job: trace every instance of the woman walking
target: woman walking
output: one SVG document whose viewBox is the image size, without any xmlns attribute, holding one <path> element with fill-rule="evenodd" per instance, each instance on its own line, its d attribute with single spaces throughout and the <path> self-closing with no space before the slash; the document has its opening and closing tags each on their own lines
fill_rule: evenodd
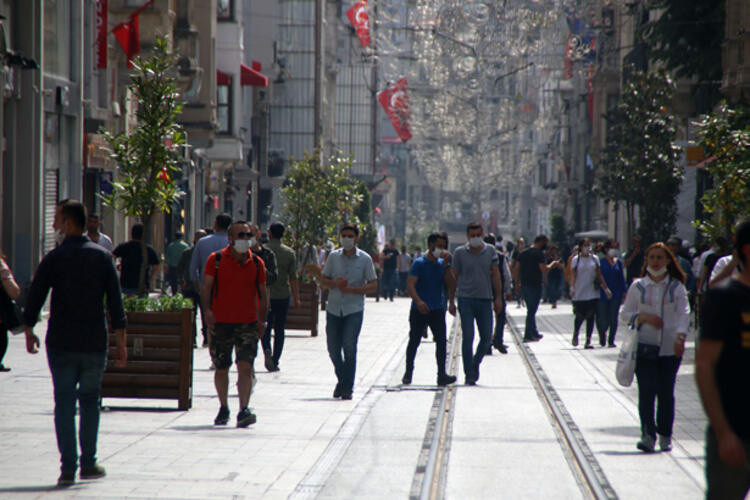
<svg viewBox="0 0 750 500">
<path fill-rule="evenodd" d="M 599 258 L 592 254 L 589 240 L 580 240 L 578 246 L 578 253 L 573 258 L 570 265 L 571 277 L 571 291 L 574 315 L 574 330 L 572 345 L 577 346 L 579 342 L 579 331 L 585 319 L 586 325 L 586 336 L 585 349 L 593 349 L 591 338 L 593 333 L 596 310 L 599 297 L 599 289 L 600 287 L 608 298 L 611 294 L 601 274 Z"/>
<path fill-rule="evenodd" d="M 609 348 L 616 347 L 615 340 L 619 318 L 619 311 L 626 288 L 623 262 L 617 258 L 617 251 L 612 240 L 607 240 L 602 247 L 604 258 L 600 260 L 601 272 L 605 282 L 613 295 L 609 298 L 602 290 L 597 305 L 597 328 L 601 346 L 605 346 L 605 340 Z"/>
<path fill-rule="evenodd" d="M 0 278 L 2 281 L 2 285 L 0 288 L 0 300 L 2 303 L 0 310 L 4 311 L 8 311 L 12 310 L 12 306 L 11 301 L 17 299 L 20 294 L 20 289 L 16 282 L 10 269 L 5 260 L 5 256 L 0 253 Z M 10 368 L 5 367 L 2 362 L 8 346 L 8 328 L 4 319 L 0 316 L 0 372 L 5 372 L 10 371 Z"/>
<path fill-rule="evenodd" d="M 648 248 L 645 255 L 645 267 L 640 278 L 635 280 L 628 290 L 621 315 L 634 328 L 638 329 L 638 346 L 635 371 L 639 395 L 639 412 L 642 436 L 636 447 L 645 452 L 653 452 L 658 433 L 660 450 L 670 451 L 675 408 L 674 389 L 676 376 L 682 357 L 689 325 L 690 311 L 684 282 L 685 276 L 671 251 L 659 241 Z M 658 408 L 655 415 L 656 400 L 658 400 Z"/>
</svg>

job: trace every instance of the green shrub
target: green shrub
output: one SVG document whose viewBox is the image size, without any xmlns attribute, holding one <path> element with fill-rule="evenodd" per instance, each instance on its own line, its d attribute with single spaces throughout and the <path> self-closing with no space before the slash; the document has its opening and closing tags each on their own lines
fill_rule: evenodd
<svg viewBox="0 0 750 500">
<path fill-rule="evenodd" d="M 130 296 L 123 295 L 123 299 L 124 307 L 126 312 L 179 312 L 183 309 L 192 309 L 194 305 L 192 300 L 184 297 L 180 293 L 173 296 L 163 295 L 156 299 L 146 297 Z"/>
</svg>

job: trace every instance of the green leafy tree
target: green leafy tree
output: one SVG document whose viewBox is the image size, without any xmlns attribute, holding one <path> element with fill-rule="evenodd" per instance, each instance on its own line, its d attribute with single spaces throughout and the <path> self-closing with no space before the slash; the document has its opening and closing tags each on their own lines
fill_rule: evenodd
<svg viewBox="0 0 750 500">
<path fill-rule="evenodd" d="M 677 212 L 676 201 L 683 175 L 682 169 L 678 162 L 680 150 L 674 143 L 676 132 L 675 118 L 669 111 L 675 85 L 665 72 L 644 73 L 630 66 L 629 71 L 632 77 L 625 86 L 617 106 L 606 115 L 608 125 L 607 138 L 597 178 L 596 190 L 606 201 L 625 204 L 630 234 L 634 234 L 635 210 L 639 211 L 640 233 L 646 242 L 663 241 L 674 232 Z"/>
<path fill-rule="evenodd" d="M 142 242 L 142 263 L 139 282 L 139 296 L 146 292 L 147 258 L 146 243 L 151 234 L 153 218 L 157 213 L 170 212 L 173 203 L 183 194 L 173 179 L 181 172 L 177 147 L 185 142 L 183 130 L 177 122 L 182 106 L 175 81 L 176 56 L 169 52 L 167 38 L 160 37 L 156 39 L 152 54 L 145 58 L 136 58 L 128 87 L 134 98 L 137 121 L 133 128 L 117 134 L 104 130 L 104 135 L 110 149 L 110 157 L 115 161 L 117 168 L 112 193 L 103 197 L 104 204 L 117 210 L 129 217 L 137 217 L 144 225 L 144 238 Z"/>
<path fill-rule="evenodd" d="M 355 215 L 359 222 L 361 236 L 359 244 L 360 248 L 372 255 L 377 252 L 377 236 L 372 218 L 372 209 L 371 194 L 367 185 L 363 182 L 358 182 L 358 186 L 356 189 L 357 193 L 362 197 L 355 211 Z"/>
<path fill-rule="evenodd" d="M 692 89 L 697 112 L 707 112 L 718 102 L 721 96 L 719 89 L 722 78 L 722 60 L 721 49 L 725 34 L 725 0 L 653 0 L 648 4 L 654 20 L 645 24 L 642 29 L 643 38 L 649 51 L 650 59 L 662 62 L 666 70 L 672 72 L 676 78 L 695 79 Z"/>
<path fill-rule="evenodd" d="M 713 187 L 705 192 L 701 200 L 706 219 L 696 222 L 696 226 L 709 240 L 714 241 L 720 236 L 730 239 L 735 225 L 741 218 L 750 217 L 750 110 L 746 108 L 732 109 L 723 101 L 715 112 L 701 118 L 699 125 L 700 144 L 706 157 L 706 167 L 713 182 Z"/>
</svg>

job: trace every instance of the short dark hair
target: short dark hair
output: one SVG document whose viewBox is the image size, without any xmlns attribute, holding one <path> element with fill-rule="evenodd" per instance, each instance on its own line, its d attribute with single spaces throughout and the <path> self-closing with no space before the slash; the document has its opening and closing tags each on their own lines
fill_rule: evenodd
<svg viewBox="0 0 750 500">
<path fill-rule="evenodd" d="M 477 222 L 469 222 L 471 223 L 467 224 L 466 231 L 468 233 L 472 230 L 477 230 L 475 229 L 483 230 L 482 225 Z"/>
<path fill-rule="evenodd" d="M 440 232 L 433 232 L 428 235 L 427 241 L 428 245 L 438 240 L 438 239 L 442 239 L 445 240 L 445 239 L 444 235 Z M 447 242 L 446 240 L 446 244 L 447 246 Z"/>
<path fill-rule="evenodd" d="M 356 236 L 359 236 L 359 230 L 357 226 L 355 224 L 351 223 L 345 223 L 340 227 L 339 234 L 346 230 L 350 230 L 354 232 Z"/>
<path fill-rule="evenodd" d="M 666 240 L 667 245 L 675 245 L 679 248 L 681 248 L 682 244 L 682 242 L 678 237 L 674 236 L 671 237 Z"/>
<path fill-rule="evenodd" d="M 216 216 L 215 220 L 217 228 L 221 231 L 226 231 L 232 223 L 232 218 L 229 214 L 225 213 L 221 213 Z"/>
<path fill-rule="evenodd" d="M 176 231 L 175 234 L 175 239 L 177 239 L 178 240 L 183 238 L 184 237 L 184 233 L 181 231 Z"/>
<path fill-rule="evenodd" d="M 77 229 L 82 229 L 85 227 L 87 218 L 85 206 L 80 202 L 76 200 L 67 200 L 62 206 L 61 213 L 63 220 L 71 220 Z"/>
<path fill-rule="evenodd" d="M 497 234 L 496 237 L 496 242 L 499 243 L 503 241 L 503 236 L 501 234 Z"/>
<path fill-rule="evenodd" d="M 542 234 L 535 236 L 534 242 L 535 244 L 541 242 L 548 242 L 549 240 L 547 236 Z"/>
<path fill-rule="evenodd" d="M 272 238 L 277 239 L 281 239 L 283 236 L 285 231 L 285 227 L 283 223 L 277 221 L 273 223 L 269 226 L 269 233 Z"/>
<path fill-rule="evenodd" d="M 494 245 L 496 241 L 494 234 L 490 233 L 484 237 L 484 242 L 490 244 L 490 245 Z"/>
<path fill-rule="evenodd" d="M 742 246 L 750 244 L 750 219 L 745 219 L 738 224 L 735 229 L 734 246 L 737 252 L 737 256 L 745 265 L 749 265 L 745 260 L 744 255 L 742 252 Z"/>
<path fill-rule="evenodd" d="M 140 240 L 143 238 L 144 230 L 144 225 L 141 223 L 135 223 L 131 228 L 131 238 L 134 240 Z"/>
</svg>

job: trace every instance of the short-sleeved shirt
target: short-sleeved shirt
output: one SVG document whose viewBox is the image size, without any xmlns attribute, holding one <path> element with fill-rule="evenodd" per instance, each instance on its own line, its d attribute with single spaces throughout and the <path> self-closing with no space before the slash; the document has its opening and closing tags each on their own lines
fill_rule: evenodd
<svg viewBox="0 0 750 500">
<path fill-rule="evenodd" d="M 257 322 L 258 286 L 265 286 L 266 280 L 265 264 L 260 257 L 254 256 L 248 250 L 248 257 L 242 264 L 233 257 L 230 247 L 222 249 L 218 269 L 218 278 L 215 274 L 216 268 L 216 253 L 212 254 L 208 257 L 204 272 L 205 276 L 214 276 L 214 284 L 212 310 L 217 322 L 239 324 L 245 324 Z"/>
<path fill-rule="evenodd" d="M 473 253 L 467 244 L 456 249 L 452 261 L 452 267 L 458 272 L 457 289 L 456 297 L 462 298 L 493 299 L 492 268 L 498 266 L 499 259 L 494 247 L 483 243 L 481 251 L 477 254 Z"/>
<path fill-rule="evenodd" d="M 522 286 L 541 287 L 543 279 L 543 274 L 538 264 L 544 264 L 545 260 L 544 254 L 539 248 L 533 247 L 529 247 L 518 254 L 517 259 L 520 266 L 520 271 L 519 275 Z"/>
<path fill-rule="evenodd" d="M 122 288 L 131 289 L 138 288 L 141 268 L 142 256 L 141 241 L 132 240 L 119 245 L 113 250 L 113 255 L 121 259 L 121 269 L 120 282 Z M 147 257 L 148 265 L 146 273 L 146 286 L 149 282 L 151 266 L 159 265 L 159 258 L 153 247 L 147 244 Z"/>
<path fill-rule="evenodd" d="M 750 393 L 748 389 L 750 378 L 750 288 L 733 278 L 727 285 L 709 289 L 702 310 L 700 338 L 721 341 L 723 345 L 716 367 L 716 377 L 721 403 L 730 426 L 741 439 L 750 440 Z"/>
<path fill-rule="evenodd" d="M 168 245 L 165 252 L 165 264 L 171 268 L 176 268 L 179 263 L 180 258 L 184 250 L 190 247 L 185 241 L 181 240 L 175 240 Z"/>
<path fill-rule="evenodd" d="M 96 241 L 92 237 L 87 231 L 86 236 L 93 242 L 99 245 L 109 251 L 110 253 L 113 252 L 113 243 L 111 239 L 105 234 L 100 232 Z"/>
<path fill-rule="evenodd" d="M 413 261 L 411 256 L 407 252 L 403 252 L 398 256 L 399 262 L 399 266 L 400 272 L 407 273 L 409 272 Z"/>
<path fill-rule="evenodd" d="M 575 282 L 572 297 L 574 301 L 582 301 L 599 299 L 600 295 L 596 283 L 597 274 L 596 271 L 600 265 L 598 256 L 591 254 L 587 256 L 578 255 L 574 256 L 571 262 L 571 267 L 575 272 Z"/>
<path fill-rule="evenodd" d="M 295 253 L 291 248 L 281 243 L 280 240 L 271 239 L 266 246 L 273 252 L 276 258 L 277 273 L 277 277 L 273 284 L 269 285 L 270 299 L 284 299 L 289 297 L 291 293 L 290 286 L 290 279 L 296 279 L 296 270 L 297 266 Z"/>
<path fill-rule="evenodd" d="M 347 278 L 349 286 L 356 287 L 364 286 L 368 282 L 378 279 L 377 277 L 371 257 L 359 248 L 355 248 L 354 254 L 350 256 L 345 255 L 342 247 L 330 252 L 322 274 L 330 279 Z M 330 289 L 326 309 L 327 313 L 340 317 L 364 311 L 365 294 L 342 293 L 336 286 Z"/>
<path fill-rule="evenodd" d="M 398 257 L 400 253 L 397 249 L 385 248 L 383 251 L 384 256 L 391 258 L 384 259 L 383 264 L 383 270 L 388 271 L 395 270 L 397 267 L 397 263 Z"/>
<path fill-rule="evenodd" d="M 192 280 L 202 282 L 204 274 L 204 269 L 207 259 L 213 252 L 224 249 L 228 244 L 227 232 L 218 232 L 204 237 L 195 244 L 190 264 L 190 273 Z"/>
<path fill-rule="evenodd" d="M 438 259 L 435 263 L 425 256 L 414 260 L 408 275 L 418 278 L 415 287 L 417 294 L 422 301 L 426 303 L 430 310 L 439 310 L 445 308 L 445 301 L 443 296 L 445 268 L 443 263 L 443 259 Z M 416 303 L 412 300 L 412 309 L 417 309 Z"/>
</svg>

